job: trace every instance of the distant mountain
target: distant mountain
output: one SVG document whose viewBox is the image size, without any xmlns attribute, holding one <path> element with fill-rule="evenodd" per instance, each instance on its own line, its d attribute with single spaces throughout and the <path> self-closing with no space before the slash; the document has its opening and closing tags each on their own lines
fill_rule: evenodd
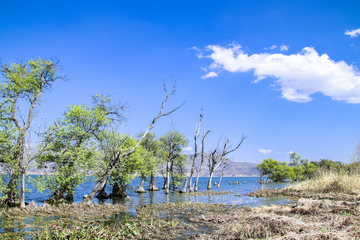
<svg viewBox="0 0 360 240">
<path fill-rule="evenodd" d="M 259 172 L 256 168 L 257 164 L 249 162 L 237 162 L 230 160 L 228 160 L 224 172 L 224 177 L 257 177 L 259 176 Z M 208 162 L 206 159 L 203 164 L 201 173 L 200 177 L 209 177 Z M 222 165 L 221 165 L 215 170 L 214 174 L 214 177 L 220 177 L 222 172 Z M 188 172 L 190 172 L 192 162 L 190 160 L 189 162 L 186 168 L 187 168 Z M 196 160 L 196 164 L 198 168 L 200 165 L 200 159 L 199 156 Z M 196 177 L 196 173 L 195 171 L 195 175 Z"/>
</svg>

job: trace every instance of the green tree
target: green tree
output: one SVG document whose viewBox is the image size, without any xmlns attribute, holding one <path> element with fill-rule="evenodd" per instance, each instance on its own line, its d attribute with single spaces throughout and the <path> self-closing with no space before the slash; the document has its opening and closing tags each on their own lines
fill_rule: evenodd
<svg viewBox="0 0 360 240">
<path fill-rule="evenodd" d="M 263 162 L 258 165 L 257 164 L 257 168 L 263 176 L 265 176 L 275 182 L 283 182 L 287 180 L 294 180 L 296 177 L 295 173 L 293 169 L 294 168 L 289 167 L 286 162 L 278 162 L 277 160 L 270 158 L 266 159 L 264 159 Z"/>
<path fill-rule="evenodd" d="M 26 147 L 25 145 L 26 139 L 29 135 L 30 128 L 36 115 L 37 106 L 41 103 L 42 97 L 44 93 L 51 88 L 55 81 L 65 79 L 65 77 L 57 75 L 57 71 L 60 67 L 57 60 L 37 58 L 39 59 L 32 59 L 27 62 L 21 62 L 10 64 L 1 65 L 1 71 L 3 78 L 0 84 L 0 102 L 2 129 L 4 125 L 11 124 L 11 129 L 16 129 L 14 133 L 15 140 L 11 148 L 12 150 L 3 161 L 7 161 L 6 165 L 11 168 L 10 180 L 7 184 L 7 188 L 5 192 L 6 197 L 3 203 L 10 204 L 16 201 L 18 196 L 17 191 L 19 176 L 21 181 L 20 202 L 20 207 L 25 208 L 25 179 L 26 169 L 30 162 L 37 158 L 45 150 L 42 148 L 35 154 L 26 154 Z M 42 134 L 45 143 L 52 132 L 51 131 L 46 134 Z"/>
<path fill-rule="evenodd" d="M 170 189 L 170 177 L 172 180 L 172 185 L 174 189 L 177 184 L 177 179 L 178 179 L 174 170 L 184 157 L 182 150 L 183 148 L 188 146 L 188 141 L 183 134 L 175 130 L 171 130 L 164 134 L 159 140 L 161 144 L 162 157 L 166 160 L 166 174 L 164 188 L 167 195 Z M 175 167 L 174 165 L 175 162 Z"/>
<path fill-rule="evenodd" d="M 102 145 L 103 152 L 105 153 L 106 159 L 106 163 L 101 170 L 98 175 L 99 177 L 96 183 L 88 197 L 84 197 L 83 203 L 90 203 L 95 196 L 101 191 L 103 190 L 108 178 L 116 168 L 123 164 L 127 157 L 134 153 L 140 145 L 142 141 L 146 136 L 150 129 L 152 129 L 159 118 L 169 115 L 181 107 L 182 105 L 168 112 L 164 113 L 163 112 L 164 107 L 169 97 L 176 92 L 176 86 L 174 86 L 172 92 L 169 93 L 168 94 L 164 83 L 164 90 L 166 95 L 165 99 L 162 104 L 159 114 L 155 117 L 146 130 L 143 136 L 139 139 L 134 147 L 126 149 L 122 149 L 121 146 L 122 142 L 121 139 L 115 138 L 106 138 L 107 141 L 103 143 L 103 142 L 99 141 Z"/>
<path fill-rule="evenodd" d="M 141 182 L 136 192 L 146 192 L 143 188 L 144 181 L 148 177 L 150 178 L 149 191 L 159 191 L 155 184 L 155 177 L 159 169 L 164 163 L 163 159 L 160 154 L 160 142 L 156 137 L 155 133 L 149 132 L 141 143 L 141 145 L 146 151 L 145 161 L 144 164 L 140 165 L 138 169 L 138 174 L 141 178 Z M 137 140 L 145 133 L 141 132 L 137 135 Z"/>
<path fill-rule="evenodd" d="M 295 180 L 297 181 L 301 180 L 301 176 L 302 174 L 301 170 L 302 170 L 300 166 L 301 164 L 301 156 L 296 153 L 297 152 L 294 152 L 290 153 L 290 161 L 289 166 L 293 167 L 296 176 Z"/>
<path fill-rule="evenodd" d="M 55 124 L 56 128 L 55 132 L 50 139 L 50 143 L 45 154 L 38 158 L 37 162 L 40 167 L 47 167 L 49 174 L 45 177 L 40 177 L 35 180 L 39 189 L 47 189 L 53 191 L 54 194 L 50 197 L 50 201 L 56 201 L 62 199 L 65 193 L 67 201 L 73 201 L 74 195 L 74 188 L 78 186 L 88 179 L 85 176 L 89 175 L 89 171 L 93 170 L 94 162 L 96 159 L 94 156 L 96 150 L 95 145 L 95 141 L 98 133 L 112 122 L 116 120 L 121 121 L 124 116 L 120 113 L 124 110 L 125 106 L 121 105 L 117 106 L 111 106 L 111 98 L 100 95 L 94 95 L 92 98 L 93 102 L 93 106 L 89 107 L 85 105 L 74 105 L 68 106 L 67 111 L 63 114 L 63 118 L 57 120 Z"/>
<path fill-rule="evenodd" d="M 110 176 L 109 181 L 113 188 L 112 193 L 108 196 L 112 198 L 117 197 L 123 197 L 127 196 L 126 193 L 126 187 L 134 178 L 136 173 L 142 166 L 146 165 L 147 158 L 148 152 L 140 145 L 134 152 L 133 154 L 126 156 L 124 160 L 121 165 L 117 166 Z M 128 135 L 117 133 L 116 132 L 116 136 L 111 136 L 119 139 L 122 143 L 121 149 L 130 149 L 136 146 L 137 142 L 135 139 Z"/>
</svg>

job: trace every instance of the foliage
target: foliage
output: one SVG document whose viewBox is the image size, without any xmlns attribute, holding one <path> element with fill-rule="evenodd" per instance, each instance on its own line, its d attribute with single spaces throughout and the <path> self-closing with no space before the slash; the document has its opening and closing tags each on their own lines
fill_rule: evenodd
<svg viewBox="0 0 360 240">
<path fill-rule="evenodd" d="M 126 156 L 122 164 L 117 167 L 112 173 L 110 179 L 110 184 L 121 181 L 125 184 L 130 183 L 135 177 L 134 173 L 139 169 L 146 165 L 146 158 L 148 154 L 146 150 L 140 145 L 132 155 Z M 135 139 L 128 135 L 119 133 L 116 133 L 113 137 L 120 139 L 124 143 L 119 147 L 124 150 L 133 148 L 138 143 Z"/>
<path fill-rule="evenodd" d="M 172 129 L 159 138 L 161 148 L 161 152 L 162 156 L 166 161 L 168 166 L 167 165 L 167 170 L 172 181 L 172 185 L 174 188 L 181 183 L 180 182 L 185 175 L 185 171 L 184 167 L 186 158 L 187 160 L 187 155 L 183 154 L 183 148 L 188 146 L 189 142 L 183 134 Z"/>
<path fill-rule="evenodd" d="M 286 162 L 279 162 L 276 160 L 270 158 L 268 159 L 264 159 L 263 162 L 257 165 L 257 168 L 260 172 L 261 176 L 266 177 L 270 179 L 275 182 L 294 181 L 300 181 L 311 179 L 319 175 L 321 171 L 324 172 L 332 171 L 339 172 L 341 171 L 350 172 L 350 165 L 339 162 L 335 162 L 331 160 L 326 159 L 322 159 L 318 162 L 314 161 L 309 162 L 309 159 L 302 159 L 301 156 L 294 152 L 290 154 L 290 161 L 288 165 Z"/>
<path fill-rule="evenodd" d="M 37 161 L 39 167 L 49 169 L 48 173 L 51 173 L 47 177 L 39 178 L 35 182 L 39 190 L 47 189 L 53 192 L 60 191 L 64 192 L 68 196 L 72 196 L 74 192 L 74 188 L 78 186 L 86 180 L 85 176 L 92 170 L 95 164 L 96 148 L 95 142 L 97 134 L 110 123 L 108 108 L 106 106 L 112 99 L 99 95 L 93 95 L 93 106 L 89 107 L 85 105 L 72 105 L 68 106 L 67 110 L 63 115 L 62 119 L 58 119 L 52 127 L 56 128 L 55 133 L 51 136 L 49 145 L 45 154 L 38 158 Z"/>
<path fill-rule="evenodd" d="M 155 176 L 158 170 L 162 165 L 164 163 L 164 159 L 160 156 L 161 152 L 160 151 L 160 142 L 157 138 L 155 133 L 149 132 L 146 136 L 142 141 L 140 146 L 146 151 L 144 156 L 143 156 L 145 160 L 143 164 L 138 167 L 138 173 L 141 178 L 147 178 L 145 177 Z M 137 140 L 139 140 L 144 133 L 142 132 L 141 132 L 137 134 Z"/>
<path fill-rule="evenodd" d="M 27 62 L 19 62 L 8 65 L 1 65 L 1 71 L 3 78 L 0 83 L 0 122 L 1 134 L 0 138 L 3 144 L 4 135 L 10 136 L 10 141 L 5 142 L 5 147 L 7 151 L 0 150 L 2 164 L 6 166 L 10 172 L 10 176 L 6 191 L 8 201 L 15 199 L 18 195 L 16 191 L 19 175 L 23 181 L 25 173 L 25 170 L 29 163 L 36 158 L 36 156 L 27 154 L 25 147 L 26 140 L 29 136 L 30 129 L 37 112 L 36 106 L 40 104 L 43 95 L 46 90 L 50 89 L 54 82 L 66 78 L 56 74 L 59 67 L 57 60 L 37 58 L 38 59 L 32 59 Z M 24 199 L 24 182 L 22 181 L 21 201 L 20 206 L 25 208 Z M 46 140 L 48 134 L 40 134 L 40 132 L 38 134 Z M 45 149 L 39 149 L 38 154 L 40 154 Z"/>
</svg>

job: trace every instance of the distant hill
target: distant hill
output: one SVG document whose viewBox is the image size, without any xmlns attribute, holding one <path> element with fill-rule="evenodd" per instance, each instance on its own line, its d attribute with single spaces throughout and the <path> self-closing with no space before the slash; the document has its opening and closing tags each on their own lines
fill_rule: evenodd
<svg viewBox="0 0 360 240">
<path fill-rule="evenodd" d="M 257 177 L 259 176 L 259 172 L 256 168 L 257 164 L 249 162 L 237 162 L 230 160 L 228 160 L 224 172 L 224 177 Z M 207 177 L 209 176 L 208 163 L 206 159 L 203 164 L 201 173 L 200 177 Z M 222 172 L 222 165 L 221 165 L 215 170 L 214 175 L 214 177 L 220 177 Z M 200 158 L 196 158 L 196 164 L 199 168 L 200 164 Z M 187 167 L 188 171 L 189 173 L 191 168 L 191 163 L 190 161 Z M 195 171 L 195 175 L 196 177 L 196 173 Z"/>
</svg>

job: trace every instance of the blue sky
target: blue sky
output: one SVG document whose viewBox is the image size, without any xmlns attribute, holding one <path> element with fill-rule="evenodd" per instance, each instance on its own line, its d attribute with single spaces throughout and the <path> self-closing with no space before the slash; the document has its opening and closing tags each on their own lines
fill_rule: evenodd
<svg viewBox="0 0 360 240">
<path fill-rule="evenodd" d="M 158 112 L 163 98 L 162 77 L 170 88 L 176 78 L 178 91 L 168 102 L 167 109 L 171 109 L 186 101 L 185 105 L 171 116 L 160 120 L 153 131 L 160 136 L 170 129 L 171 124 L 186 135 L 193 149 L 195 128 L 199 120 L 200 109 L 204 108 L 203 130 L 211 129 L 206 148 L 215 147 L 220 136 L 226 137 L 235 145 L 244 133 L 248 137 L 238 151 L 231 155 L 234 160 L 258 163 L 269 157 L 284 161 L 289 160 L 289 151 L 294 151 L 311 161 L 326 158 L 345 162 L 349 162 L 360 132 L 360 1 L 180 1 L 66 1 L 3 1 L 0 17 L 0 58 L 3 64 L 38 57 L 58 57 L 70 81 L 57 83 L 44 97 L 43 111 L 49 124 L 58 118 L 69 104 L 90 104 L 90 96 L 97 93 L 108 94 L 130 105 L 127 124 L 120 130 L 133 135 L 146 128 Z"/>
</svg>

